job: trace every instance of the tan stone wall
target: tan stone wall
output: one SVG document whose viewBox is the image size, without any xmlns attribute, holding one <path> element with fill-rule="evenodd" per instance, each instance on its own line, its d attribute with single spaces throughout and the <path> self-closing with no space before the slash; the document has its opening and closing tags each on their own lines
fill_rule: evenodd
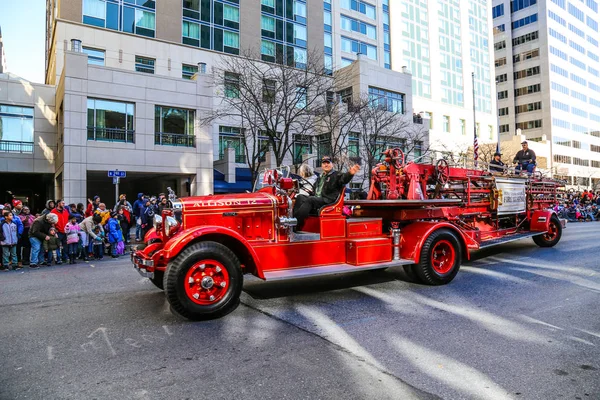
<svg viewBox="0 0 600 400">
<path fill-rule="evenodd" d="M 181 43 L 182 35 L 182 4 L 181 0 L 160 0 L 156 2 L 156 38 L 177 43 Z"/>
<path fill-rule="evenodd" d="M 307 0 L 307 49 L 309 53 L 313 52 L 317 55 L 322 56 L 324 53 L 324 38 L 323 1 L 319 0 Z"/>
<path fill-rule="evenodd" d="M 57 18 L 77 22 L 82 22 L 82 10 L 83 0 L 58 0 L 58 9 Z"/>
<path fill-rule="evenodd" d="M 260 3 L 255 0 L 240 0 L 240 54 L 246 54 L 250 52 L 259 56 L 260 55 L 261 41 L 261 8 Z"/>
</svg>

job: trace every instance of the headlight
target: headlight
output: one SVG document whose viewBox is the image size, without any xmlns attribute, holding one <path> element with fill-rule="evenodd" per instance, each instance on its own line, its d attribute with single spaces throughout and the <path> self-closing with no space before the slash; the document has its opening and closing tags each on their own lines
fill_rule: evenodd
<svg viewBox="0 0 600 400">
<path fill-rule="evenodd" d="M 171 233 L 176 230 L 178 226 L 178 222 L 175 218 L 171 216 L 167 216 L 166 218 L 165 227 L 165 232 L 166 236 L 170 236 Z"/>
<path fill-rule="evenodd" d="M 156 229 L 157 233 L 158 233 L 160 225 L 162 224 L 162 217 L 159 215 L 155 214 L 153 220 L 153 227 Z"/>
</svg>

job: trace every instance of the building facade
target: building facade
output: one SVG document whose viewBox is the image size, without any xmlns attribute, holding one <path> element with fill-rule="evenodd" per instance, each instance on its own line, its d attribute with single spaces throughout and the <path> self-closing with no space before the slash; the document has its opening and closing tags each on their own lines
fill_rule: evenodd
<svg viewBox="0 0 600 400">
<path fill-rule="evenodd" d="M 52 173 L 47 198 L 58 197 L 70 202 L 83 202 L 97 193 L 111 205 L 116 189 L 106 172 L 117 169 L 128 174 L 120 183 L 120 190 L 132 199 L 137 192 L 159 193 L 171 186 L 181 195 L 214 194 L 218 187 L 225 190 L 238 180 L 246 181 L 246 187 L 236 186 L 235 190 L 252 189 L 244 170 L 247 166 L 243 153 L 239 152 L 242 126 L 231 121 L 217 121 L 211 125 L 202 126 L 199 121 L 222 102 L 212 72 L 223 58 L 250 55 L 260 61 L 282 63 L 300 69 L 310 53 L 323 55 L 323 66 L 333 75 L 338 68 L 357 74 L 351 85 L 357 96 L 362 91 L 378 98 L 380 103 L 391 109 L 401 103 L 403 112 L 412 117 L 410 75 L 390 70 L 389 21 L 387 0 L 375 2 L 305 0 L 238 0 L 47 0 L 46 90 L 53 90 L 52 113 L 47 119 L 54 129 L 54 138 L 43 138 L 49 150 L 34 136 L 20 140 L 32 146 L 33 158 L 50 153 L 44 164 L 25 171 L 33 173 Z M 293 146 L 316 158 L 320 148 L 316 132 L 314 141 Z M 22 100 L 0 99 L 0 106 L 24 106 Z M 303 160 L 290 152 L 290 163 Z M 273 163 L 267 153 L 265 164 Z M 7 156 L 0 152 L 0 163 Z"/>
<path fill-rule="evenodd" d="M 0 74 L 7 72 L 6 59 L 6 57 L 3 44 L 2 34 L 1 27 L 0 28 Z"/>
<path fill-rule="evenodd" d="M 550 171 L 575 187 L 597 187 L 600 182 L 600 54 L 598 25 L 600 21 L 596 0 L 576 1 L 562 0 L 540 1 L 532 0 L 516 1 L 494 0 L 495 51 L 496 78 L 498 82 L 498 109 L 500 131 L 510 135 L 522 133 L 530 140 L 539 141 L 544 134 L 549 138 Z"/>
<path fill-rule="evenodd" d="M 417 113 L 426 114 L 430 117 L 430 136 L 431 146 L 443 152 L 465 154 L 469 146 L 473 145 L 476 129 L 479 143 L 497 142 L 496 104 L 494 95 L 492 35 L 492 14 L 490 1 L 483 0 L 407 0 L 390 2 L 391 21 L 392 69 L 400 71 L 406 68 L 413 74 L 413 108 Z M 475 117 L 472 109 L 475 102 Z"/>
</svg>

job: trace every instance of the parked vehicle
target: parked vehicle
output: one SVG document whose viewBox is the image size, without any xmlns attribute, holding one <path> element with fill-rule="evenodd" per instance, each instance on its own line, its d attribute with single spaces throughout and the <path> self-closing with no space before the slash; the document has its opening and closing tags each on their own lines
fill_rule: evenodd
<svg viewBox="0 0 600 400">
<path fill-rule="evenodd" d="M 540 247 L 550 247 L 559 243 L 564 225 L 552 208 L 556 205 L 560 182 L 544 178 L 497 175 L 478 170 L 452 167 L 442 159 L 435 165 L 406 162 L 399 148 L 385 151 L 385 160 L 372 171 L 371 189 L 367 200 L 344 201 L 344 192 L 334 204 L 323 207 L 306 221 L 302 232 L 293 232 L 296 221 L 292 214 L 292 205 L 297 183 L 285 169 L 265 171 L 255 193 L 201 196 L 178 199 L 170 193 L 170 207 L 154 219 L 155 230 L 146 235 L 147 243 L 132 253 L 133 267 L 164 291 L 173 310 L 185 317 L 196 320 L 219 317 L 231 312 L 238 305 L 244 274 L 252 274 L 266 281 L 379 269 L 401 266 L 416 279 L 426 284 L 439 285 L 451 282 L 458 272 L 463 258 L 469 259 L 471 251 L 530 237 Z M 344 205 L 352 208 L 352 217 L 346 217 L 342 212 Z"/>
</svg>

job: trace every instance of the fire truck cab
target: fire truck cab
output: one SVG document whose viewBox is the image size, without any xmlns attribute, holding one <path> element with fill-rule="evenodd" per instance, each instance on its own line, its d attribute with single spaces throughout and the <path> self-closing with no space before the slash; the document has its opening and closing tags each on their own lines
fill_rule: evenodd
<svg viewBox="0 0 600 400">
<path fill-rule="evenodd" d="M 320 209 L 317 214 L 308 218 L 301 232 L 294 232 L 296 221 L 292 213 L 297 182 L 279 169 L 268 171 L 261 179 L 264 184 L 253 193 L 176 198 L 170 191 L 171 207 L 155 218 L 154 229 L 146 236 L 146 243 L 132 253 L 132 261 L 136 270 L 164 291 L 173 310 L 186 318 L 198 320 L 223 316 L 238 306 L 244 274 L 252 274 L 266 281 L 308 277 L 402 266 L 408 275 L 425 284 L 438 285 L 449 283 L 458 273 L 463 258 L 469 258 L 471 251 L 530 237 L 541 247 L 554 246 L 560 239 L 564 225 L 551 208 L 555 204 L 561 183 L 550 179 L 493 174 L 479 170 L 451 167 L 442 159 L 436 164 L 405 163 L 397 148 L 384 152 L 385 158 L 371 173 L 371 184 L 368 199 L 345 201 L 343 191 L 336 202 Z M 353 209 L 350 217 L 343 213 L 344 205 Z"/>
</svg>

